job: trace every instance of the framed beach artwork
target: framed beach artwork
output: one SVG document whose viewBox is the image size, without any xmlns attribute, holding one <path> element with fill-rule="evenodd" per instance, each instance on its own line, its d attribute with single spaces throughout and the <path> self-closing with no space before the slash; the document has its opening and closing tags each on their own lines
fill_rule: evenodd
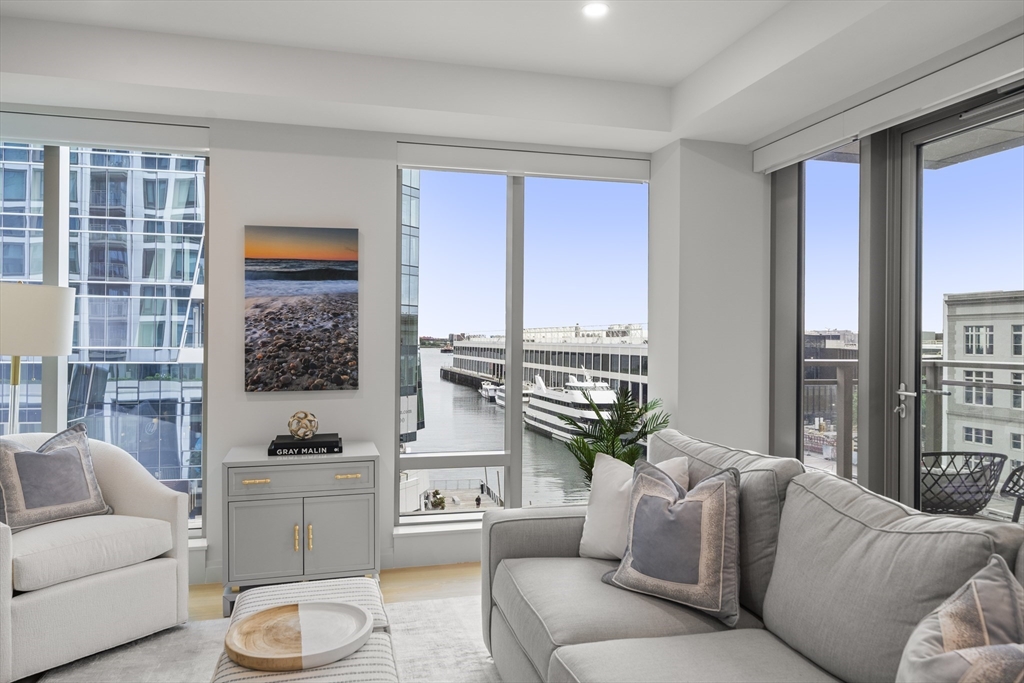
<svg viewBox="0 0 1024 683">
<path fill-rule="evenodd" d="M 259 226 L 245 226 L 245 390 L 255 392 L 275 391 L 348 390 L 358 388 L 358 230 L 349 228 L 322 228 Z"/>
</svg>

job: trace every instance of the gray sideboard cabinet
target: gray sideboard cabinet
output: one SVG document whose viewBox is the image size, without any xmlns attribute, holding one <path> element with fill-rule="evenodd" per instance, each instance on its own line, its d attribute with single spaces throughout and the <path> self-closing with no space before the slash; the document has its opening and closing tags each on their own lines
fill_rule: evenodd
<svg viewBox="0 0 1024 683">
<path fill-rule="evenodd" d="M 367 442 L 345 442 L 343 455 L 268 457 L 266 447 L 252 446 L 231 448 L 223 463 L 223 543 L 224 615 L 229 616 L 238 590 L 251 586 L 308 580 L 380 574 L 380 553 L 378 545 L 379 454 L 374 444 Z"/>
</svg>

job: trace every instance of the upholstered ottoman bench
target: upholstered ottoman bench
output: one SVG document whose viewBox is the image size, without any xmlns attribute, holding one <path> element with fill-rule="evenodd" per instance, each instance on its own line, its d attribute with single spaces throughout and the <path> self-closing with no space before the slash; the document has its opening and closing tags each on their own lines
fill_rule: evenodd
<svg viewBox="0 0 1024 683">
<path fill-rule="evenodd" d="M 397 669 L 391 642 L 390 627 L 377 581 L 372 578 L 359 577 L 285 584 L 255 588 L 242 592 L 236 600 L 231 623 L 258 611 L 283 604 L 319 601 L 334 601 L 351 603 L 364 607 L 373 616 L 374 630 L 368 642 L 355 653 L 329 665 L 308 670 L 276 673 L 249 669 L 236 664 L 223 652 L 215 669 L 211 683 L 240 683 L 248 681 L 262 683 L 314 681 L 318 683 L 398 683 Z"/>
</svg>

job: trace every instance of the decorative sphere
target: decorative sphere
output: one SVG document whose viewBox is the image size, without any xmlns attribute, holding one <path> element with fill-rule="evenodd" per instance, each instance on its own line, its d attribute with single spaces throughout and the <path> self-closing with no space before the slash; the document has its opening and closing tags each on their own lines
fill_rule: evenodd
<svg viewBox="0 0 1024 683">
<path fill-rule="evenodd" d="M 308 439 L 315 435 L 318 429 L 318 421 L 315 415 L 306 411 L 298 411 L 288 420 L 288 427 L 292 436 L 301 440 Z"/>
</svg>

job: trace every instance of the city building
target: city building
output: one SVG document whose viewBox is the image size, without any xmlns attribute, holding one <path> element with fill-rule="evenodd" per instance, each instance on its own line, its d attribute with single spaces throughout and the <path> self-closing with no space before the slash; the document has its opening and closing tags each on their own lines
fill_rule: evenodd
<svg viewBox="0 0 1024 683">
<path fill-rule="evenodd" d="M 942 435 L 942 451 L 996 452 L 1007 455 L 1009 460 L 1003 474 L 1003 479 L 1014 466 L 1024 463 L 1024 399 L 1024 378 L 1022 338 L 1024 332 L 1024 291 L 999 291 L 949 294 L 944 295 L 944 321 L 943 386 L 950 393 L 943 397 L 945 425 L 925 425 L 926 430 L 933 429 Z"/>
<path fill-rule="evenodd" d="M 646 403 L 649 399 L 647 378 L 648 372 L 647 331 L 641 324 L 626 324 L 597 329 L 574 326 L 524 329 L 524 381 L 531 382 L 539 374 L 547 387 L 558 388 L 563 387 L 567 377 L 572 375 L 582 379 L 584 375 L 608 382 L 613 391 L 625 386 L 636 401 Z M 478 379 L 503 383 L 505 375 L 505 338 L 501 336 L 478 336 L 459 334 L 454 343 L 453 371 Z"/>
<path fill-rule="evenodd" d="M 123 447 L 159 479 L 192 495 L 192 516 L 198 525 L 202 507 L 203 356 L 205 213 L 205 158 L 193 155 L 74 148 L 69 155 L 69 283 L 77 292 L 72 355 L 69 359 L 68 421 L 85 423 L 91 436 Z M 42 282 L 42 243 L 43 147 L 5 141 L 0 144 L 0 172 L 3 176 L 0 281 Z M 20 431 L 39 431 L 41 415 L 41 364 L 37 362 L 26 363 L 22 379 L 28 383 L 19 405 Z M 6 383 L 0 391 L 0 430 L 6 429 L 9 400 Z M 9 377 L 10 359 L 0 360 L 0 377 Z"/>
</svg>

